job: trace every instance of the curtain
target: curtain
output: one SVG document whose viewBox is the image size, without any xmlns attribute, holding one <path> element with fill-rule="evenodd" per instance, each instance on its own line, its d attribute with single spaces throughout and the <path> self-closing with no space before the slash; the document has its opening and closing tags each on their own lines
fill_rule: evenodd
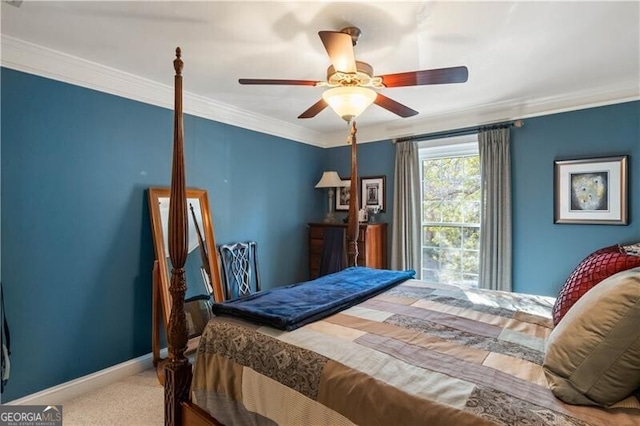
<svg viewBox="0 0 640 426">
<path fill-rule="evenodd" d="M 512 291 L 511 214 L 511 184 L 509 128 L 502 128 L 479 132 L 478 137 L 481 178 L 481 220 L 479 286 L 483 288 L 506 291 Z"/>
<path fill-rule="evenodd" d="M 396 144 L 396 155 L 394 177 L 394 189 L 393 212 L 391 257 L 391 268 L 396 270 L 413 269 L 420 275 L 421 261 L 420 263 L 421 243 L 420 233 L 421 229 L 421 208 L 420 177 L 417 142 L 402 142 Z"/>
</svg>

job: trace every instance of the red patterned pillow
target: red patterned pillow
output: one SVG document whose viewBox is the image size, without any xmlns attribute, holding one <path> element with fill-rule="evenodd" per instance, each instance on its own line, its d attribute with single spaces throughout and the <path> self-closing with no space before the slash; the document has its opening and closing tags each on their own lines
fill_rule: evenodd
<svg viewBox="0 0 640 426">
<path fill-rule="evenodd" d="M 560 291 L 553 308 L 553 317 L 554 325 L 557 325 L 574 303 L 584 295 L 589 290 L 603 280 L 621 271 L 640 266 L 640 256 L 631 254 L 623 247 L 619 245 L 612 246 L 603 248 L 594 252 L 581 261 L 568 278 Z"/>
</svg>

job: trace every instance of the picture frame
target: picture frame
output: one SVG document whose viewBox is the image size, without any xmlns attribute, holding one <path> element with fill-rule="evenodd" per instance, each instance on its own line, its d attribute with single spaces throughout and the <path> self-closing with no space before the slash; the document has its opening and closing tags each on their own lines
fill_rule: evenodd
<svg viewBox="0 0 640 426">
<path fill-rule="evenodd" d="M 384 176 L 377 176 L 363 177 L 360 179 L 361 195 L 361 205 L 363 209 L 372 208 L 378 205 L 380 208 L 380 212 L 384 212 L 386 208 L 385 195 L 386 197 L 386 177 Z"/>
<path fill-rule="evenodd" d="M 554 223 L 561 224 L 595 224 L 628 225 L 628 155 L 568 160 L 555 160 L 554 165 Z"/>
<path fill-rule="evenodd" d="M 351 178 L 345 178 L 339 177 L 347 185 L 345 186 L 336 188 L 335 205 L 335 211 L 349 211 L 350 191 L 350 186 Z"/>
</svg>

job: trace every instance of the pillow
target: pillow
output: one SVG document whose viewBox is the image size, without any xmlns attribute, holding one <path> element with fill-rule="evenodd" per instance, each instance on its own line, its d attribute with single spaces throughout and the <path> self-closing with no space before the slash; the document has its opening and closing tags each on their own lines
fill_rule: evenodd
<svg viewBox="0 0 640 426">
<path fill-rule="evenodd" d="M 553 330 L 548 338 L 543 367 L 550 388 L 556 397 L 570 404 L 609 406 L 624 399 L 640 387 L 640 301 L 640 267 L 618 273 L 604 280 L 588 292 L 569 309 L 564 318 Z"/>
<path fill-rule="evenodd" d="M 619 245 L 608 246 L 594 252 L 581 261 L 570 275 L 561 289 L 555 302 L 553 309 L 553 319 L 554 325 L 557 325 L 571 307 L 588 291 L 604 279 L 618 272 L 640 266 L 640 255 L 634 255 L 632 250 L 625 250 L 629 247 L 623 247 Z"/>
</svg>

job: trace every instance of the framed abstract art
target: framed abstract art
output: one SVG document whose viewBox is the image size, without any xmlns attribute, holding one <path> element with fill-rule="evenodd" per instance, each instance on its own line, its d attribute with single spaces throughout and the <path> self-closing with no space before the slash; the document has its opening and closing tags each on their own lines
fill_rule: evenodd
<svg viewBox="0 0 640 426">
<path fill-rule="evenodd" d="M 603 224 L 624 225 L 628 224 L 628 187 L 628 155 L 570 160 L 559 160 L 554 162 L 554 223 L 563 224 Z"/>
</svg>

